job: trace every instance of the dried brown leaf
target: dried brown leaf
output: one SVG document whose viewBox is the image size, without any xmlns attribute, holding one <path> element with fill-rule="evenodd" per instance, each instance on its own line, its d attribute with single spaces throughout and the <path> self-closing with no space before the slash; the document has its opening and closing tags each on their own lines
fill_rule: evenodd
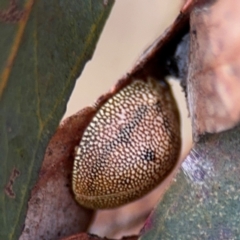
<svg viewBox="0 0 240 240">
<path fill-rule="evenodd" d="M 74 148 L 78 143 L 83 131 L 82 129 L 87 122 L 89 117 L 93 114 L 94 110 L 90 107 L 84 109 L 66 120 L 60 125 L 57 131 L 51 140 L 46 151 L 43 164 L 39 176 L 39 180 L 32 191 L 31 198 L 28 204 L 28 210 L 24 230 L 19 240 L 36 239 L 56 239 L 86 230 L 93 217 L 93 211 L 81 207 L 75 200 L 71 188 L 71 176 L 73 164 L 73 158 Z"/>
<path fill-rule="evenodd" d="M 192 120 L 193 130 L 195 136 L 208 132 L 212 133 L 222 131 L 230 128 L 236 125 L 240 119 L 240 97 L 239 93 L 240 83 L 239 79 L 240 77 L 240 30 L 239 26 L 240 18 L 240 2 L 232 0 L 227 1 L 221 0 L 216 1 L 201 1 L 191 13 L 190 22 L 191 27 L 190 60 L 188 79 L 188 101 L 190 113 Z"/>
</svg>

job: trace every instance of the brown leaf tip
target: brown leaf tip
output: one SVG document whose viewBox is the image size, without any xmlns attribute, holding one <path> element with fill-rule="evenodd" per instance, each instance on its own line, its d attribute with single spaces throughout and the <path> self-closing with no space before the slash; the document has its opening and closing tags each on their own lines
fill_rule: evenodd
<svg viewBox="0 0 240 240">
<path fill-rule="evenodd" d="M 13 190 L 13 185 L 15 181 L 16 178 L 20 175 L 20 171 L 18 169 L 14 168 L 11 174 L 8 182 L 4 189 L 6 195 L 10 197 L 11 198 L 15 198 L 16 195 L 15 194 Z"/>
</svg>

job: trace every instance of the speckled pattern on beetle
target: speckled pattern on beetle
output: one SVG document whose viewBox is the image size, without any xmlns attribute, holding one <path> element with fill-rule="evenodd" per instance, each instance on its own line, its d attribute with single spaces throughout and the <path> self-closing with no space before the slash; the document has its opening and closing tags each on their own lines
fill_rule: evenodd
<svg viewBox="0 0 240 240">
<path fill-rule="evenodd" d="M 180 133 L 180 123 L 178 110 L 169 85 L 166 82 L 154 80 L 156 79 L 149 77 L 146 79 L 136 79 L 132 81 L 104 103 L 92 119 L 90 123 L 86 128 L 78 147 L 76 148 L 73 172 L 73 191 L 78 202 L 82 205 L 92 209 L 111 208 L 116 207 L 136 199 L 144 195 L 160 183 L 171 171 L 178 159 L 181 146 Z"/>
</svg>

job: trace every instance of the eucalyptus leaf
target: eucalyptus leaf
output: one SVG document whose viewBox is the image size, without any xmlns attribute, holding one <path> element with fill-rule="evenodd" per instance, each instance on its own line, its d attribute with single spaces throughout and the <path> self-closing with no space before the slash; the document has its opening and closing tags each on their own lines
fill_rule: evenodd
<svg viewBox="0 0 240 240">
<path fill-rule="evenodd" d="M 18 239 L 23 227 L 30 192 L 37 179 L 46 147 L 50 138 L 54 133 L 65 110 L 67 102 L 77 78 L 83 69 L 86 62 L 91 58 L 98 38 L 109 14 L 114 1 L 78 1 L 74 0 L 70 1 L 57 0 L 49 1 L 45 0 L 39 1 L 28 0 L 26 1 L 20 0 L 18 1 L 0 1 L 0 9 L 0 98 L 0 173 L 0 239 Z"/>
<path fill-rule="evenodd" d="M 143 231 L 142 240 L 155 239 L 182 239 L 186 240 L 191 239 L 209 239 L 213 240 L 226 239 L 239 239 L 240 233 L 240 207 L 239 203 L 240 183 L 240 128 L 239 126 L 231 130 L 222 133 L 214 134 L 209 134 L 201 138 L 199 142 L 194 147 L 183 163 L 174 183 L 165 195 L 146 223 Z"/>
</svg>

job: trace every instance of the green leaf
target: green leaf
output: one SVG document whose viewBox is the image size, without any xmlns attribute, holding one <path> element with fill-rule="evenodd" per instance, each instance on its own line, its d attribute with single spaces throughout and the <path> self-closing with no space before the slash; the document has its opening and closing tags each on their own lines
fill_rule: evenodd
<svg viewBox="0 0 240 240">
<path fill-rule="evenodd" d="M 239 239 L 240 233 L 240 207 L 239 203 L 240 189 L 240 128 L 239 126 L 231 130 L 217 134 L 210 134 L 203 137 L 194 147 L 183 163 L 182 168 L 176 178 L 175 182 L 165 195 L 163 199 L 147 221 L 145 225 L 141 239 L 165 239 L 185 239 Z"/>
<path fill-rule="evenodd" d="M 86 62 L 91 58 L 98 38 L 111 9 L 113 0 L 107 4 L 100 0 L 90 1 L 81 1 L 73 0 L 69 1 L 57 0 L 47 1 L 19 0 L 15 6 L 15 1 L 0 1 L 0 46 L 1 50 L 0 59 L 0 162 L 0 239 L 18 239 L 23 227 L 30 192 L 36 181 L 47 144 L 56 129 L 65 110 L 68 99 L 77 78 L 83 69 Z"/>
</svg>

